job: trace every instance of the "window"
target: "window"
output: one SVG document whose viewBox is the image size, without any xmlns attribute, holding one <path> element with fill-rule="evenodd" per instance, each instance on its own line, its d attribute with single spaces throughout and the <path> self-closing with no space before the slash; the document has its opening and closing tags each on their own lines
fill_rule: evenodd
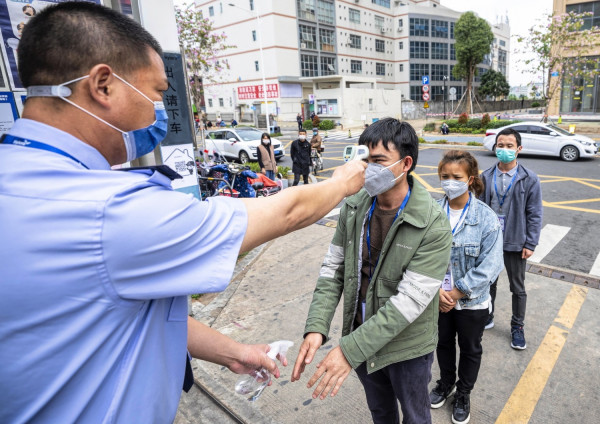
<svg viewBox="0 0 600 424">
<path fill-rule="evenodd" d="M 590 13 L 590 16 L 586 16 L 583 20 L 583 25 L 580 30 L 590 29 L 593 27 L 600 27 L 600 1 L 591 2 L 583 3 L 567 5 L 566 10 L 567 13 L 572 12 L 580 14 L 585 12 Z"/>
<path fill-rule="evenodd" d="M 448 22 L 444 21 L 436 20 L 432 20 L 431 23 L 432 34 L 431 35 L 432 37 L 443 38 L 448 38 Z"/>
<path fill-rule="evenodd" d="M 430 89 L 430 99 L 433 101 L 440 101 L 440 102 L 444 100 L 444 93 L 443 86 L 439 85 L 432 85 Z"/>
<path fill-rule="evenodd" d="M 209 10 L 209 16 L 212 16 L 210 17 L 214 16 L 214 8 L 213 6 L 209 6 L 208 12 Z"/>
<path fill-rule="evenodd" d="M 453 39 L 455 38 L 454 32 L 455 28 L 455 22 L 451 22 L 450 25 L 450 38 Z"/>
<path fill-rule="evenodd" d="M 507 60 L 507 51 L 502 49 L 498 49 L 498 61 L 499 63 L 503 63 L 505 64 Z"/>
<path fill-rule="evenodd" d="M 450 60 L 456 60 L 456 57 L 455 44 L 450 44 Z"/>
<path fill-rule="evenodd" d="M 219 98 L 218 101 L 219 99 L 219 105 L 220 107 L 224 107 L 224 102 L 223 98 Z"/>
<path fill-rule="evenodd" d="M 258 71 L 260 70 L 259 66 L 259 62 L 257 61 L 254 62 L 255 66 L 255 70 Z"/>
<path fill-rule="evenodd" d="M 358 23 L 359 25 L 361 21 L 360 18 L 361 15 L 359 10 L 349 8 L 349 21 L 353 23 Z"/>
<path fill-rule="evenodd" d="M 402 50 L 403 50 L 404 44 L 401 40 L 399 43 L 399 49 Z"/>
<path fill-rule="evenodd" d="M 367 99 L 369 100 L 369 111 L 372 111 L 373 109 L 373 99 L 371 98 Z"/>
<path fill-rule="evenodd" d="M 551 131 L 548 129 L 544 127 L 536 126 L 529 126 L 529 129 L 532 134 L 540 135 L 544 135 L 549 136 Z"/>
<path fill-rule="evenodd" d="M 432 59 L 436 59 L 447 60 L 448 58 L 448 43 L 442 43 L 432 42 L 431 44 L 431 48 L 432 52 L 431 57 Z"/>
<path fill-rule="evenodd" d="M 411 100 L 416 101 L 422 101 L 422 90 L 421 86 L 410 86 L 410 96 Z"/>
<path fill-rule="evenodd" d="M 432 64 L 431 67 L 431 81 L 443 81 L 443 77 L 448 75 L 448 65 Z"/>
<path fill-rule="evenodd" d="M 375 15 L 374 17 L 375 23 L 375 28 L 378 30 L 382 30 L 380 29 L 384 28 L 385 23 L 385 19 L 383 17 Z"/>
<path fill-rule="evenodd" d="M 479 82 L 481 81 L 481 77 L 488 71 L 488 69 L 480 67 L 477 67 L 476 70 L 476 75 L 474 76 L 474 80 L 475 82 Z"/>
<path fill-rule="evenodd" d="M 304 25 L 299 25 L 301 48 L 311 49 L 315 50 L 317 49 L 316 36 L 316 28 Z"/>
<path fill-rule="evenodd" d="M 315 0 L 297 0 L 297 4 L 298 16 L 301 19 L 307 20 L 314 21 L 316 20 L 315 5 Z"/>
<path fill-rule="evenodd" d="M 378 5 L 385 7 L 390 8 L 390 0 L 372 0 L 372 3 Z"/>
<path fill-rule="evenodd" d="M 335 57 L 321 56 L 320 61 L 321 59 L 320 65 L 321 63 L 321 74 L 322 76 L 331 75 L 336 75 Z"/>
<path fill-rule="evenodd" d="M 249 0 L 249 8 L 251 11 L 254 10 L 254 0 Z"/>
<path fill-rule="evenodd" d="M 402 72 L 404 71 L 404 64 L 400 64 L 399 67 L 399 71 Z"/>
<path fill-rule="evenodd" d="M 425 64 L 411 63 L 410 66 L 410 80 L 415 81 L 421 81 L 422 76 L 426 76 L 429 75 L 429 65 Z"/>
<path fill-rule="evenodd" d="M 326 99 L 322 100 L 317 100 L 317 115 L 338 115 L 338 108 L 337 99 Z"/>
<path fill-rule="evenodd" d="M 375 42 L 375 48 L 376 52 L 385 52 L 385 42 L 384 40 L 376 39 Z"/>
<path fill-rule="evenodd" d="M 335 35 L 333 30 L 321 29 L 319 30 L 320 40 L 320 47 L 321 51 L 334 52 L 335 50 Z"/>
<path fill-rule="evenodd" d="M 252 37 L 253 41 L 257 41 L 257 35 L 256 30 L 252 30 Z"/>
<path fill-rule="evenodd" d="M 212 108 L 213 106 L 213 100 L 209 98 L 208 101 L 208 106 Z"/>
<path fill-rule="evenodd" d="M 409 36 L 429 36 L 429 20 L 420 18 L 410 18 L 409 22 L 410 24 L 410 29 Z"/>
<path fill-rule="evenodd" d="M 221 1 L 219 5 L 220 7 L 220 14 L 224 13 L 223 12 L 223 5 Z"/>
<path fill-rule="evenodd" d="M 311 77 L 318 76 L 318 67 L 317 56 L 301 54 L 301 73 L 303 77 Z"/>
<path fill-rule="evenodd" d="M 318 21 L 321 23 L 333 25 L 335 20 L 335 16 L 334 3 L 322 0 L 318 0 L 317 6 L 318 14 Z"/>
<path fill-rule="evenodd" d="M 450 77 L 450 81 L 461 81 L 461 79 L 457 78 L 454 77 L 453 73 L 453 69 L 455 65 L 450 65 L 450 71 L 449 73 Z"/>
<path fill-rule="evenodd" d="M 385 63 L 376 63 L 376 75 L 381 76 L 385 76 Z"/>
<path fill-rule="evenodd" d="M 505 47 L 506 45 L 506 44 L 505 40 L 500 40 L 499 42 L 500 46 Z"/>
<path fill-rule="evenodd" d="M 429 42 L 410 41 L 410 58 L 420 58 L 429 59 Z"/>
<path fill-rule="evenodd" d="M 355 74 L 359 74 L 362 73 L 362 61 L 356 60 L 351 60 L 351 73 Z"/>
<path fill-rule="evenodd" d="M 399 19 L 398 22 L 398 26 L 399 28 L 403 28 L 403 19 Z"/>
<path fill-rule="evenodd" d="M 350 44 L 349 42 L 351 48 L 360 49 L 361 47 L 361 36 L 350 34 L 349 38 L 350 42 Z"/>
</svg>

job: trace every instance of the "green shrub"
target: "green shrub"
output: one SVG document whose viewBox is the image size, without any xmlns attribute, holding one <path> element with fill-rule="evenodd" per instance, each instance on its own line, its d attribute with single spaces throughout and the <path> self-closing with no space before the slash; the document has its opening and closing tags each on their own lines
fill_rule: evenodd
<svg viewBox="0 0 600 424">
<path fill-rule="evenodd" d="M 287 174 L 291 169 L 290 167 L 286 166 L 278 166 L 277 169 L 277 173 L 279 173 L 284 177 L 282 178 L 287 178 Z"/>
<path fill-rule="evenodd" d="M 514 123 L 521 122 L 518 120 L 500 120 L 496 121 L 492 121 L 488 124 L 487 128 L 490 129 L 494 129 L 498 128 Z"/>
<path fill-rule="evenodd" d="M 479 142 L 473 141 L 471 141 L 467 143 L 467 145 L 472 146 L 483 146 L 483 144 Z"/>
<path fill-rule="evenodd" d="M 464 125 L 466 125 L 469 119 L 467 114 L 465 113 L 461 113 L 458 119 L 458 123 Z"/>
<path fill-rule="evenodd" d="M 244 165 L 249 167 L 251 171 L 255 172 L 256 173 L 260 172 L 260 167 L 258 163 L 259 162 L 248 162 Z"/>
<path fill-rule="evenodd" d="M 322 130 L 331 130 L 335 128 L 335 122 L 332 120 L 322 120 L 319 125 L 319 129 Z"/>
<path fill-rule="evenodd" d="M 484 114 L 481 120 L 481 127 L 486 129 L 491 120 L 489 114 L 485 113 L 487 114 Z"/>
<path fill-rule="evenodd" d="M 448 144 L 448 140 L 444 139 L 441 139 L 433 141 L 433 144 Z"/>
<path fill-rule="evenodd" d="M 540 107 L 540 103 L 536 101 L 537 102 L 533 102 L 531 105 L 531 107 L 536 108 L 536 107 Z"/>
<path fill-rule="evenodd" d="M 425 131 L 431 131 L 431 132 L 435 131 L 435 123 L 431 122 L 430 122 L 426 124 L 423 129 Z"/>
<path fill-rule="evenodd" d="M 418 137 L 419 144 L 420 143 L 426 143 L 426 140 L 424 138 L 420 137 Z"/>
<path fill-rule="evenodd" d="M 482 122 L 481 118 L 472 118 L 468 120 L 466 126 L 468 128 L 474 129 L 478 129 L 482 127 Z"/>
<path fill-rule="evenodd" d="M 302 127 L 306 130 L 312 130 L 313 126 L 313 124 L 312 120 L 309 119 L 304 121 Z"/>
<path fill-rule="evenodd" d="M 271 133 L 270 136 L 273 137 L 278 137 L 282 136 L 282 133 L 280 132 L 276 132 L 278 133 Z"/>
<path fill-rule="evenodd" d="M 457 127 L 458 125 L 458 120 L 456 119 L 450 119 L 444 122 L 450 127 Z"/>
</svg>

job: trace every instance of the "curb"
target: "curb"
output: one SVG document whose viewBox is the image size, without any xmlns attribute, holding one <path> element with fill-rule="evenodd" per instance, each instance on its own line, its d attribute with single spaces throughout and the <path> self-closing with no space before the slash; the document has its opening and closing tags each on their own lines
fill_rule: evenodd
<svg viewBox="0 0 600 424">
<path fill-rule="evenodd" d="M 534 263 L 528 263 L 526 266 L 526 271 L 535 274 L 558 280 L 580 285 L 590 288 L 600 289 L 600 277 L 596 277 L 588 274 L 583 273 L 549 265 L 545 265 Z"/>
</svg>

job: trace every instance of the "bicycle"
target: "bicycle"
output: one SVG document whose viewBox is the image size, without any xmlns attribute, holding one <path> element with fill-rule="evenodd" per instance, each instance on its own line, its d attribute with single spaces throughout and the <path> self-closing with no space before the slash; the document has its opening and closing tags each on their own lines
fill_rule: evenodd
<svg viewBox="0 0 600 424">
<path fill-rule="evenodd" d="M 316 148 L 312 148 L 311 151 L 311 171 L 313 175 L 317 176 L 319 171 L 324 169 L 323 168 L 323 163 L 321 155 L 318 153 Z"/>
</svg>

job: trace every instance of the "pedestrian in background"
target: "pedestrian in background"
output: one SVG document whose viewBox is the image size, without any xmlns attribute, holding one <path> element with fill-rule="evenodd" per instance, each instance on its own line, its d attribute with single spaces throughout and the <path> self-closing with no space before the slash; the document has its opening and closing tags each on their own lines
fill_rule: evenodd
<svg viewBox="0 0 600 424">
<path fill-rule="evenodd" d="M 503 268 L 502 243 L 502 233 L 496 214 L 485 204 L 476 198 L 485 190 L 480 178 L 476 159 L 468 152 L 452 150 L 447 152 L 438 165 L 438 173 L 445 196 L 438 201 L 446 213 L 452 230 L 453 238 L 450 260 L 440 292 L 439 316 L 438 323 L 439 338 L 436 350 L 436 355 L 440 371 L 440 377 L 430 394 L 431 408 L 438 408 L 444 405 L 446 399 L 454 393 L 452 420 L 453 424 L 462 424 L 470 421 L 470 394 L 476 382 L 481 363 L 482 351 L 481 340 L 491 307 L 489 289 L 491 282 L 495 280 Z M 458 382 L 456 364 L 456 337 L 459 345 Z"/>
<path fill-rule="evenodd" d="M 308 177 L 310 169 L 310 158 L 311 148 L 310 144 L 306 139 L 306 130 L 300 129 L 298 133 L 298 138 L 292 142 L 290 153 L 292 161 L 292 171 L 294 174 L 294 179 L 293 186 L 298 185 L 301 175 L 303 178 L 304 184 L 309 184 Z"/>
<path fill-rule="evenodd" d="M 303 123 L 302 118 L 300 114 L 301 113 L 298 113 L 296 118 L 298 126 L 298 131 L 300 131 L 303 127 Z"/>
<path fill-rule="evenodd" d="M 428 386 L 437 338 L 439 288 L 448 266 L 452 237 L 445 214 L 423 186 L 410 173 L 416 168 L 419 146 L 417 135 L 409 124 L 389 117 L 375 122 L 360 135 L 359 144 L 368 146 L 370 152 L 364 190 L 346 200 L 342 207 L 336 231 L 322 266 L 309 311 L 304 333 L 305 337 L 298 354 L 292 375 L 292 381 L 298 380 L 320 346 L 327 340 L 335 311 L 343 295 L 342 336 L 338 346 L 330 350 L 308 382 L 309 388 L 321 379 L 313 393 L 313 398 L 336 394 L 353 368 L 363 385 L 374 424 L 399 423 L 398 401 L 401 407 L 404 423 L 431 423 L 431 416 Z"/>
<path fill-rule="evenodd" d="M 482 173 L 481 177 L 486 189 L 480 198 L 496 212 L 504 235 L 503 249 L 504 263 L 508 276 L 510 290 L 512 294 L 511 343 L 513 349 L 523 350 L 527 347 L 524 332 L 527 296 L 525 285 L 525 275 L 526 261 L 533 253 L 539 241 L 543 215 L 541 185 L 537 175 L 517 162 L 518 153 L 522 150 L 520 133 L 511 128 L 506 128 L 496 135 L 495 151 L 499 162 Z M 488 329 L 494 326 L 495 301 L 497 286 L 497 279 L 490 287 L 492 310 L 485 328 Z"/>
<path fill-rule="evenodd" d="M 270 180 L 275 180 L 275 174 L 277 170 L 277 163 L 274 154 L 274 148 L 271 142 L 270 134 L 264 132 L 261 137 L 261 143 L 257 149 L 257 160 L 262 173 L 266 175 Z"/>
</svg>

